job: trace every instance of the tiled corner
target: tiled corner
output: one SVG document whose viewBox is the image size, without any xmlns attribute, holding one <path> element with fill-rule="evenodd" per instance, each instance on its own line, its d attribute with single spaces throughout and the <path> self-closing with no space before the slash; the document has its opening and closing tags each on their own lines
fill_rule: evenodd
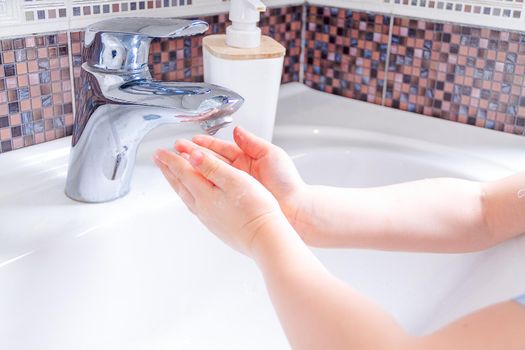
<svg viewBox="0 0 525 350">
<path fill-rule="evenodd" d="M 42 36 L 30 36 L 23 38 L 1 40 L 0 57 L 0 152 L 4 152 L 66 136 L 71 133 L 73 121 L 67 33 L 63 32 L 55 34 Z"/>
<path fill-rule="evenodd" d="M 525 34 L 494 30 L 486 28 L 475 28 L 458 25 L 403 18 L 395 18 L 393 26 L 392 41 L 386 97 L 384 102 L 386 106 L 506 132 L 524 135 L 525 115 L 524 77 L 525 69 Z"/>
<path fill-rule="evenodd" d="M 305 84 L 318 90 L 378 104 L 382 104 L 382 97 L 385 75 L 389 35 L 390 17 L 331 7 L 315 6 L 308 6 L 305 45 Z"/>
</svg>

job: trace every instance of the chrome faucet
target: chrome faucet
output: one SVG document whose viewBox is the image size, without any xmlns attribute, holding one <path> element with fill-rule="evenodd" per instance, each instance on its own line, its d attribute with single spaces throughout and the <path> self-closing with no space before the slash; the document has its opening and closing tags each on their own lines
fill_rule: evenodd
<svg viewBox="0 0 525 350">
<path fill-rule="evenodd" d="M 86 62 L 81 67 L 80 86 L 77 98 L 77 111 L 73 129 L 72 145 L 65 191 L 66 195 L 75 200 L 85 202 L 101 202 L 110 201 L 126 195 L 129 191 L 138 146 L 146 134 L 158 125 L 176 123 L 197 123 L 205 132 L 212 134 L 232 121 L 231 116 L 243 103 L 243 98 L 230 90 L 210 84 L 156 81 L 152 79 L 148 66 L 149 45 L 153 38 L 173 38 L 204 33 L 208 28 L 207 23 L 199 20 L 140 18 L 117 18 L 95 23 L 86 29 L 83 55 Z"/>
</svg>

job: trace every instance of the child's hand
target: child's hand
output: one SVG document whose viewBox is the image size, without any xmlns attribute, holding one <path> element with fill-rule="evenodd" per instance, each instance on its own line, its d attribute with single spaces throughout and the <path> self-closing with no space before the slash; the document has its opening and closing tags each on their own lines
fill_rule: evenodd
<svg viewBox="0 0 525 350">
<path fill-rule="evenodd" d="M 210 230 L 231 247 L 251 257 L 252 251 L 251 246 L 255 236 L 261 228 L 272 220 L 286 220 L 283 215 L 275 198 L 259 183 L 249 175 L 227 164 L 208 152 L 195 149 L 190 154 L 184 153 L 179 155 L 166 150 L 158 150 L 154 156 L 155 163 L 161 170 L 166 178 L 188 207 L 203 223 Z"/>
<path fill-rule="evenodd" d="M 193 138 L 193 143 L 185 140 L 179 140 L 175 145 L 176 151 L 188 153 L 201 147 L 212 151 L 225 162 L 251 175 L 256 179 L 273 194 L 290 223 L 294 225 L 301 207 L 307 200 L 306 187 L 289 156 L 280 148 L 246 131 L 238 126 L 234 130 L 234 139 L 236 144 L 231 143 L 205 135 L 198 135 Z"/>
</svg>

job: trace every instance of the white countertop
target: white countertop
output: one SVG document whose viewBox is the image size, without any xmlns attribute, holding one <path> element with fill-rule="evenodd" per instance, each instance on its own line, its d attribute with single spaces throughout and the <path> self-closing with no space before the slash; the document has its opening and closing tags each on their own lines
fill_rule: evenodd
<svg viewBox="0 0 525 350">
<path fill-rule="evenodd" d="M 214 237 L 190 214 L 151 161 L 151 154 L 159 147 L 171 147 L 176 137 L 189 137 L 199 129 L 183 134 L 177 126 L 165 126 L 149 133 L 139 150 L 130 194 L 113 202 L 98 204 L 79 203 L 66 198 L 64 191 L 70 142 L 69 137 L 0 155 L 0 320 L 0 347 L 11 350 L 166 349 L 287 349 L 287 343 L 264 289 L 264 283 L 252 262 L 233 252 Z M 394 171 L 422 171 L 416 176 L 426 176 L 436 171 L 475 179 L 488 180 L 525 169 L 525 138 L 412 114 L 323 93 L 292 83 L 281 88 L 274 141 L 292 154 L 302 173 L 310 179 L 352 185 L 371 172 L 379 181 L 392 181 Z M 318 255 L 335 273 L 376 299 L 408 327 L 424 330 L 478 306 L 525 290 L 525 279 L 510 272 L 522 271 L 524 238 L 483 253 L 461 256 L 442 256 L 376 252 L 322 252 Z M 485 294 L 469 297 L 469 291 L 486 282 L 487 272 L 499 269 L 510 274 L 497 273 L 502 285 L 487 285 Z M 443 309 L 431 324 L 421 322 L 444 300 L 454 309 Z M 340 157 L 337 169 L 314 158 L 316 153 Z M 410 301 L 396 301 L 396 295 L 411 295 Z M 365 166 L 348 170 L 348 165 L 356 162 Z M 428 285 L 441 277 L 440 286 Z M 331 168 L 331 173 L 314 173 Z M 378 154 L 379 164 L 372 164 Z M 443 271 L 450 271 L 450 276 L 443 276 Z M 399 180 L 410 178 L 409 173 Z"/>
</svg>

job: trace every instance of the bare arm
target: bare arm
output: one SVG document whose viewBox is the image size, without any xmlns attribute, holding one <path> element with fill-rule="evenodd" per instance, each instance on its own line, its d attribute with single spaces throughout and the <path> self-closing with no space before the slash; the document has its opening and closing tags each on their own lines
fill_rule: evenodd
<svg viewBox="0 0 525 350">
<path fill-rule="evenodd" d="M 485 220 L 494 244 L 519 235 L 525 233 L 525 171 L 498 181 L 483 184 Z"/>
<path fill-rule="evenodd" d="M 465 317 L 428 336 L 420 337 L 411 336 L 398 325 L 394 319 L 373 302 L 330 274 L 300 240 L 286 223 L 276 221 L 258 233 L 252 246 L 254 259 L 263 273 L 269 293 L 293 349 L 306 350 L 310 349 L 411 350 L 435 350 L 450 349 L 473 350 L 522 350 L 525 346 L 525 308 L 514 302 L 508 302 L 495 305 Z"/>
<path fill-rule="evenodd" d="M 251 177 L 210 155 L 198 151 L 180 155 L 165 151 L 158 151 L 154 161 L 191 211 L 222 240 L 233 248 L 253 258 L 262 272 L 269 292 L 284 329 L 293 348 L 303 350 L 347 349 L 372 350 L 433 350 L 450 349 L 473 350 L 523 350 L 525 346 L 525 308 L 513 302 L 504 303 L 481 311 L 455 323 L 434 334 L 419 338 L 408 335 L 392 318 L 370 300 L 330 274 L 320 263 L 296 233 L 280 210 L 275 198 Z"/>
<path fill-rule="evenodd" d="M 216 153 L 226 162 L 252 175 L 270 191 L 278 201 L 282 210 L 304 241 L 311 245 L 326 247 L 358 247 L 379 249 L 442 252 L 465 252 L 483 249 L 525 232 L 525 172 L 506 179 L 490 183 L 482 183 L 456 179 L 431 179 L 377 188 L 357 189 L 348 189 L 306 185 L 301 179 L 289 157 L 279 148 L 238 127 L 234 132 L 235 144 L 230 143 L 207 136 L 198 136 L 194 140 L 199 146 Z M 197 146 L 191 143 L 183 142 L 176 145 L 178 152 L 189 152 Z M 522 189 L 523 198 L 517 198 Z"/>
<path fill-rule="evenodd" d="M 342 349 L 378 350 L 383 349 L 407 349 L 407 345 L 413 341 L 395 321 L 372 302 L 330 274 L 315 257 L 285 220 L 273 222 L 257 234 L 257 238 L 252 245 L 253 257 L 263 274 L 270 296 L 292 348 L 301 350 Z"/>
<path fill-rule="evenodd" d="M 294 225 L 308 244 L 317 246 L 334 247 L 360 247 L 391 250 L 426 251 L 439 252 L 459 252 L 474 251 L 490 247 L 525 232 L 525 198 L 519 198 L 518 194 L 525 185 L 525 172 L 517 175 L 491 183 L 481 183 L 456 179 L 431 179 L 377 188 L 359 189 L 342 189 L 327 187 L 313 186 L 306 190 L 306 204 L 298 212 Z"/>
</svg>

